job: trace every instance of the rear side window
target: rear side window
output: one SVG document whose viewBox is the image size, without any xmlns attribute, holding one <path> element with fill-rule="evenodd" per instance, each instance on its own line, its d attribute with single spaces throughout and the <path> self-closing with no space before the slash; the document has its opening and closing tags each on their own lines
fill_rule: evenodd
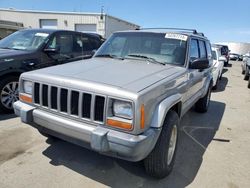
<svg viewBox="0 0 250 188">
<path fill-rule="evenodd" d="M 190 54 L 190 58 L 191 60 L 195 60 L 195 59 L 199 58 L 199 53 L 198 40 L 194 39 L 191 39 Z"/>
<path fill-rule="evenodd" d="M 208 59 L 211 59 L 212 57 L 211 47 L 210 42 L 207 41 L 206 43 L 206 47 L 207 51 Z"/>
<path fill-rule="evenodd" d="M 207 58 L 206 48 L 205 43 L 204 41 L 199 41 L 200 53 L 200 58 Z"/>
</svg>

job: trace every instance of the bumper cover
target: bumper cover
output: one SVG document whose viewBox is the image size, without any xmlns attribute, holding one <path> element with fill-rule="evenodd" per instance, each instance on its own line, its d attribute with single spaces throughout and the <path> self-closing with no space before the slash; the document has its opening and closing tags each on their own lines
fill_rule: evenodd
<svg viewBox="0 0 250 188">
<path fill-rule="evenodd" d="M 82 122 L 73 120 L 41 110 L 20 101 L 16 101 L 14 105 L 15 114 L 21 117 L 22 122 L 26 123 L 36 128 L 41 131 L 52 135 L 73 143 L 77 144 L 81 146 L 86 147 L 101 153 L 130 161 L 139 161 L 143 159 L 151 152 L 155 145 L 157 141 L 161 131 L 161 129 L 151 128 L 147 130 L 147 131 L 140 135 L 134 135 L 114 130 L 109 129 L 101 126 L 92 125 Z"/>
</svg>

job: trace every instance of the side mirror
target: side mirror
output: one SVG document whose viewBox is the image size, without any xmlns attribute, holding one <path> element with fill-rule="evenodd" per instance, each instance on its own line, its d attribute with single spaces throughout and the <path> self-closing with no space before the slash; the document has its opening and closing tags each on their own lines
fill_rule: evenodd
<svg viewBox="0 0 250 188">
<path fill-rule="evenodd" d="M 197 69 L 201 70 L 205 69 L 209 67 L 209 60 L 206 58 L 200 58 L 196 59 L 190 62 L 190 64 L 189 68 L 192 69 Z"/>
<path fill-rule="evenodd" d="M 219 61 L 227 61 L 227 60 L 224 56 L 220 56 L 219 59 Z"/>
</svg>

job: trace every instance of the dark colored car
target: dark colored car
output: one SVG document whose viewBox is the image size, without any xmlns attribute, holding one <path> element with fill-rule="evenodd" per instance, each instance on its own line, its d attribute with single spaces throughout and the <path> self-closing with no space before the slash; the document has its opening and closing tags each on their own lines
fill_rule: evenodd
<svg viewBox="0 0 250 188">
<path fill-rule="evenodd" d="M 24 72 L 74 61 L 90 58 L 94 54 L 94 50 L 98 49 L 102 43 L 101 37 L 93 34 L 76 32 L 75 31 L 57 30 L 35 29 L 27 29 L 25 30 L 18 31 L 8 36 L 0 41 L 0 111 L 7 112 L 11 112 L 13 108 L 13 103 L 18 100 L 18 82 L 20 74 Z"/>
</svg>

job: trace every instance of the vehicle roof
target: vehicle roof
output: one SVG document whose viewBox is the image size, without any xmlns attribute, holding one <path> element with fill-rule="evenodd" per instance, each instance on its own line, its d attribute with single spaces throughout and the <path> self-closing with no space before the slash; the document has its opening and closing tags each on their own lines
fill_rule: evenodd
<svg viewBox="0 0 250 188">
<path fill-rule="evenodd" d="M 23 31 L 26 30 L 30 31 L 41 32 L 45 32 L 51 34 L 57 32 L 62 32 L 62 31 L 66 32 L 64 31 L 68 32 L 81 33 L 79 34 L 83 33 L 86 34 L 96 37 L 99 35 L 100 36 L 102 35 L 86 32 L 82 32 L 70 30 L 56 29 L 42 29 L 44 28 L 33 29 L 27 28 L 29 29 L 23 29 L 19 31 Z"/>
<path fill-rule="evenodd" d="M 145 29 L 128 30 L 113 32 L 116 33 L 128 33 L 132 32 L 131 33 L 135 32 L 136 34 L 136 32 L 141 33 L 141 32 L 146 33 L 173 33 L 187 35 L 188 37 L 193 36 L 202 38 L 207 40 L 207 37 L 202 35 L 205 35 L 202 33 L 197 32 L 199 33 L 197 33 L 186 31 L 172 30 L 166 29 L 162 28 L 164 29 L 158 28 L 160 29 L 147 29 L 143 30 Z"/>
<path fill-rule="evenodd" d="M 227 47 L 228 49 L 228 45 L 218 44 L 212 44 L 212 46 L 217 47 Z"/>
</svg>

